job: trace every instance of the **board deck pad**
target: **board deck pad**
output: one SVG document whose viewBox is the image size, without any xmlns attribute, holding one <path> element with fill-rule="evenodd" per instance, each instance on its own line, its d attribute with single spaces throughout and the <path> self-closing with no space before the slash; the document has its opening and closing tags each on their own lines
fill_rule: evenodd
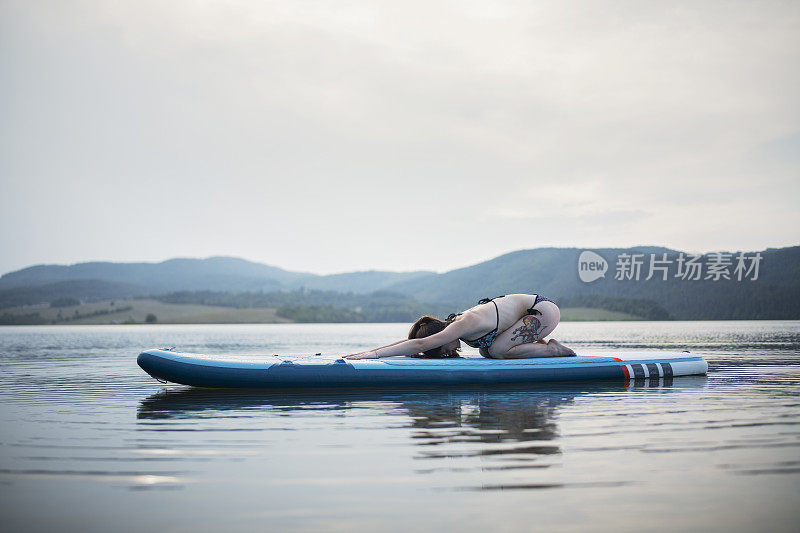
<svg viewBox="0 0 800 533">
<path fill-rule="evenodd" d="M 309 358 L 284 358 L 276 356 L 212 356 L 155 349 L 140 353 L 137 360 L 140 367 L 155 379 L 199 387 L 246 388 L 320 388 L 341 387 L 420 386 L 596 380 L 619 380 L 670 379 L 680 376 L 705 374 L 709 366 L 703 358 L 693 353 L 660 351 L 604 352 L 567 357 L 536 358 L 499 360 L 470 356 L 460 358 L 430 359 L 403 357 L 357 360 Z"/>
</svg>

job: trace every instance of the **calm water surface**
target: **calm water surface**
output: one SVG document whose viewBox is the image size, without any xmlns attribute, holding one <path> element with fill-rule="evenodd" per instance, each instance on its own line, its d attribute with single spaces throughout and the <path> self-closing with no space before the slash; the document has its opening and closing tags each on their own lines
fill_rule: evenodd
<svg viewBox="0 0 800 533">
<path fill-rule="evenodd" d="M 571 531 L 608 530 L 797 531 L 800 520 L 800 322 L 639 322 L 635 323 L 566 323 L 558 326 L 556 338 L 586 354 L 592 350 L 691 349 L 710 361 L 709 375 L 640 386 L 619 383 L 387 390 L 292 392 L 202 390 L 156 382 L 137 368 L 136 355 L 145 348 L 175 346 L 182 351 L 241 354 L 321 354 L 324 359 L 394 341 L 406 334 L 407 324 L 341 325 L 97 326 L 0 327 L 0 512 L 5 531 L 239 531 L 252 530 L 299 531 L 434 530 Z"/>
</svg>

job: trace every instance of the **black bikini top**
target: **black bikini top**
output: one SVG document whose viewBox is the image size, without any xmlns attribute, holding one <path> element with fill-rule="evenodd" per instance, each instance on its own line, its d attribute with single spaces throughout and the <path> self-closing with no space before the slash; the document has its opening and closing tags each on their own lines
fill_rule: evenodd
<svg viewBox="0 0 800 533">
<path fill-rule="evenodd" d="M 542 315 L 538 310 L 534 309 L 537 304 L 543 301 L 548 301 L 554 303 L 553 300 L 550 299 L 537 294 L 535 300 L 534 304 L 526 311 L 526 315 Z M 501 295 L 493 298 L 485 298 L 478 301 L 478 305 L 490 303 L 494 303 L 493 300 L 501 298 L 506 295 Z M 454 320 L 456 317 L 461 315 L 463 313 L 451 313 L 446 319 L 447 322 Z M 498 321 L 499 319 L 499 311 L 498 313 Z"/>
<path fill-rule="evenodd" d="M 499 310 L 494 300 L 506 296 L 502 295 L 494 298 L 486 298 L 479 300 L 478 305 L 492 303 L 494 304 L 496 310 L 497 320 L 495 328 L 490 332 L 475 340 L 470 340 L 462 339 L 465 343 L 474 348 L 488 348 L 493 342 L 499 332 Z M 526 311 L 526 315 L 541 315 L 541 312 L 533 308 L 541 301 L 553 301 L 537 294 L 533 305 Z M 449 322 L 453 320 L 462 313 L 451 313 L 445 321 Z"/>
</svg>

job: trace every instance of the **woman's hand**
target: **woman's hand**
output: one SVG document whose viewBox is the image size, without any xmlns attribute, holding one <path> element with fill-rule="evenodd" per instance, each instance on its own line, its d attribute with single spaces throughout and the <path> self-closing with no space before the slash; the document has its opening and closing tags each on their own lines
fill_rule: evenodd
<svg viewBox="0 0 800 533">
<path fill-rule="evenodd" d="M 347 355 L 342 358 L 346 359 L 373 359 L 377 358 L 377 354 L 375 350 L 369 350 L 371 351 L 362 352 L 354 354 Z"/>
</svg>

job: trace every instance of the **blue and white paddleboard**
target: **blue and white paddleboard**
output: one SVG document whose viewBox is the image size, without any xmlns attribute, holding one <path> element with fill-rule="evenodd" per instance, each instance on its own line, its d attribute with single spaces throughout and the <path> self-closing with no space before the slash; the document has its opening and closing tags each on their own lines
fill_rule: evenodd
<svg viewBox="0 0 800 533">
<path fill-rule="evenodd" d="M 265 356 L 209 356 L 154 349 L 140 353 L 137 362 L 143 370 L 156 379 L 199 387 L 250 388 L 305 388 L 457 385 L 592 380 L 670 379 L 677 376 L 705 374 L 708 368 L 707 362 L 701 357 L 688 352 L 620 352 L 564 357 L 499 360 L 474 357 L 438 359 L 423 359 L 402 357 L 362 360 L 339 359 L 334 361 L 296 360 Z"/>
</svg>

